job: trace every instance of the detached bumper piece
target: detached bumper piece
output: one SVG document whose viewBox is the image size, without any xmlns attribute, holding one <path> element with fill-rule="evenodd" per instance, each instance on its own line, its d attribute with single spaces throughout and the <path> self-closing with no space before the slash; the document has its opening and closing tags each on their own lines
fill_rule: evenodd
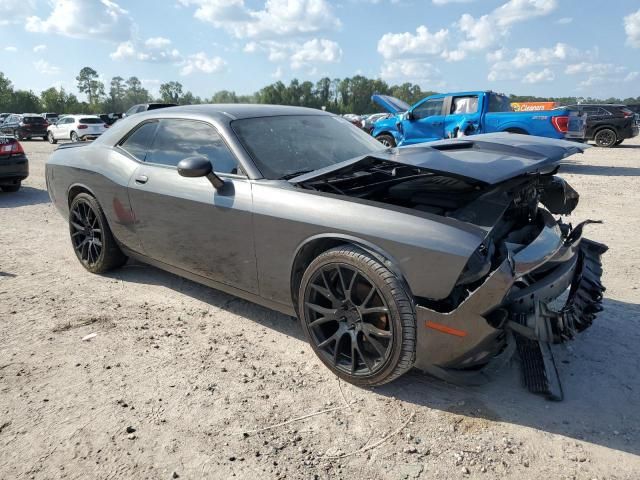
<svg viewBox="0 0 640 480">
<path fill-rule="evenodd" d="M 549 400 L 559 401 L 563 399 L 562 387 L 551 349 L 551 343 L 559 343 L 572 339 L 576 334 L 591 326 L 598 312 L 602 311 L 601 303 L 605 289 L 600 280 L 602 273 L 601 255 L 609 248 L 602 244 L 585 239 L 581 239 L 579 256 L 566 303 L 560 311 L 555 312 L 546 304 L 539 304 L 537 322 L 544 322 L 545 326 L 535 325 L 536 334 L 532 334 L 526 327 L 522 328 L 512 324 L 521 361 L 525 386 L 533 393 L 545 395 Z M 526 319 L 519 315 L 521 321 Z M 542 331 L 549 335 L 541 335 Z"/>
</svg>

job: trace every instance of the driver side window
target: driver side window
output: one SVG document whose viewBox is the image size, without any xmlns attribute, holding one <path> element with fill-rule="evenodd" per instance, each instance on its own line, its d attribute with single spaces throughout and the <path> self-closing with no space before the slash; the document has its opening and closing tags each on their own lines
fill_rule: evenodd
<svg viewBox="0 0 640 480">
<path fill-rule="evenodd" d="M 432 99 L 425 102 L 418 106 L 412 111 L 414 119 L 418 120 L 432 116 L 438 115 L 442 114 L 443 103 L 444 99 Z"/>
<path fill-rule="evenodd" d="M 209 124 L 199 121 L 176 119 L 162 119 L 159 123 L 153 144 L 145 158 L 145 162 L 175 167 L 183 159 L 196 156 L 207 157 L 211 163 L 215 172 L 225 174 L 239 174 L 238 165 L 234 156 L 216 130 Z"/>
</svg>

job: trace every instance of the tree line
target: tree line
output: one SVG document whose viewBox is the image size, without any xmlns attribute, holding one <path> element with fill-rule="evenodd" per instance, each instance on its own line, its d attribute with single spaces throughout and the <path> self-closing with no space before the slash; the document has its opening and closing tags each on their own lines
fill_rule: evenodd
<svg viewBox="0 0 640 480">
<path fill-rule="evenodd" d="M 322 78 L 316 82 L 292 80 L 286 86 L 281 80 L 271 84 L 250 95 L 238 95 L 235 91 L 223 90 L 216 92 L 209 98 L 202 98 L 184 90 L 182 84 L 174 80 L 160 84 L 158 97 L 153 97 L 136 76 L 128 77 L 114 76 L 107 87 L 100 79 L 97 71 L 90 67 L 83 67 L 76 78 L 78 91 L 86 96 L 86 101 L 81 101 L 73 94 L 62 88 L 51 87 L 37 94 L 32 91 L 14 89 L 11 81 L 0 71 L 0 112 L 23 113 L 27 112 L 86 113 L 121 113 L 136 104 L 156 101 L 160 102 L 182 104 L 219 103 L 255 103 L 291 105 L 325 109 L 334 113 L 370 113 L 382 110 L 370 100 L 374 93 L 391 95 L 412 104 L 423 98 L 437 92 L 421 90 L 421 86 L 408 82 L 393 86 L 380 79 L 370 79 L 361 75 L 340 79 Z M 613 103 L 640 104 L 640 97 L 599 99 L 578 97 L 543 97 L 510 95 L 511 101 L 554 101 L 562 105 L 581 103 Z"/>
</svg>

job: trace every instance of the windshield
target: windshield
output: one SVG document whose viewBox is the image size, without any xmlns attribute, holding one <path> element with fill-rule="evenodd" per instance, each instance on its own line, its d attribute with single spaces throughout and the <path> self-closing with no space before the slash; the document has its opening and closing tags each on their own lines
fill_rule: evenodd
<svg viewBox="0 0 640 480">
<path fill-rule="evenodd" d="M 253 159 L 257 167 L 265 178 L 272 179 L 287 178 L 299 172 L 308 172 L 336 164 L 349 159 L 385 149 L 379 142 L 341 117 L 325 115 L 293 115 L 242 119 L 231 122 L 231 126 L 240 141 Z"/>
</svg>

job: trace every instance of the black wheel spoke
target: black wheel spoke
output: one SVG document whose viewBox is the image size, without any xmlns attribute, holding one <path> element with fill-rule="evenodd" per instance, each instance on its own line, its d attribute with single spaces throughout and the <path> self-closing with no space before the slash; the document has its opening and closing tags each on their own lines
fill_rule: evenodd
<svg viewBox="0 0 640 480">
<path fill-rule="evenodd" d="M 390 331 L 380 329 L 370 324 L 366 323 L 363 324 L 363 329 L 366 334 L 371 335 L 382 338 L 391 338 L 392 334 Z"/>
<path fill-rule="evenodd" d="M 389 311 L 387 307 L 383 306 L 378 306 L 374 307 L 370 307 L 361 309 L 360 312 L 362 315 L 366 315 L 376 313 L 380 314 L 381 313 L 385 314 L 389 313 Z"/>
<path fill-rule="evenodd" d="M 353 376 L 372 375 L 387 364 L 391 349 L 393 335 L 389 320 L 390 310 L 384 298 L 378 289 L 365 273 L 353 265 L 342 263 L 332 263 L 318 268 L 309 280 L 304 293 L 304 318 L 309 336 L 317 351 L 324 361 L 338 370 Z"/>
<path fill-rule="evenodd" d="M 74 205 L 70 213 L 70 233 L 73 246 L 80 260 L 91 266 L 99 261 L 102 252 L 103 244 L 102 231 L 99 216 L 88 201 L 82 200 Z"/>
</svg>

